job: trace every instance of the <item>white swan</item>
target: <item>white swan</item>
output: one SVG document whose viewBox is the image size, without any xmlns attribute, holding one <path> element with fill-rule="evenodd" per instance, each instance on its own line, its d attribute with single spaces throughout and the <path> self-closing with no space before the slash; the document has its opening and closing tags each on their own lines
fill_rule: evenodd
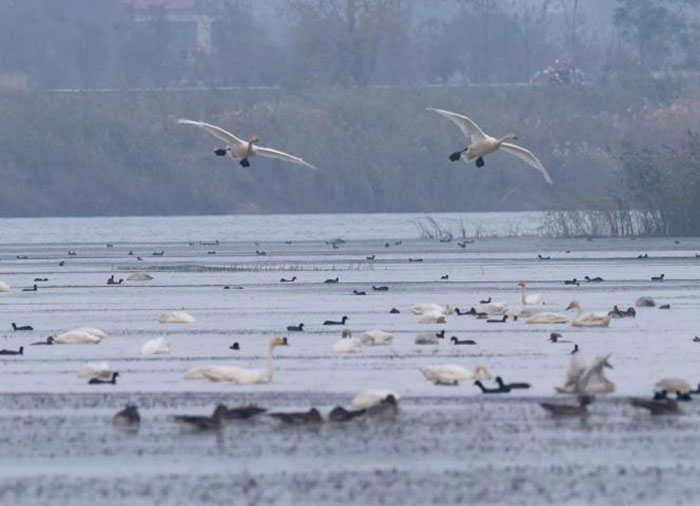
<svg viewBox="0 0 700 506">
<path fill-rule="evenodd" d="M 424 324 L 446 324 L 446 317 L 444 313 L 438 312 L 425 312 L 419 320 L 419 323 Z"/>
<path fill-rule="evenodd" d="M 150 355 L 151 354 L 166 354 L 170 352 L 169 346 L 164 337 L 161 337 L 156 339 L 150 340 L 143 344 L 140 350 L 142 354 Z"/>
<path fill-rule="evenodd" d="M 72 330 L 61 334 L 54 338 L 54 344 L 99 344 L 102 339 L 96 335 L 77 330 Z"/>
<path fill-rule="evenodd" d="M 576 319 L 572 321 L 571 325 L 578 327 L 605 327 L 609 326 L 612 317 L 606 313 L 583 313 L 581 304 L 577 301 L 573 301 L 567 306 L 566 310 L 575 309 L 577 310 L 577 315 Z"/>
<path fill-rule="evenodd" d="M 416 315 L 422 315 L 428 313 L 441 313 L 445 315 L 449 315 L 454 314 L 455 310 L 450 304 L 442 305 L 437 304 L 433 303 L 422 303 L 411 306 L 411 311 Z"/>
<path fill-rule="evenodd" d="M 206 379 L 204 372 L 220 366 L 213 365 L 205 365 L 203 366 L 198 366 L 187 371 L 185 375 L 185 379 L 195 379 L 197 380 L 202 379 Z"/>
<path fill-rule="evenodd" d="M 394 336 L 390 333 L 379 330 L 371 330 L 363 332 L 360 336 L 360 339 L 363 345 L 368 346 L 373 346 L 388 345 L 392 344 Z"/>
<path fill-rule="evenodd" d="M 420 369 L 427 380 L 435 384 L 448 385 L 457 385 L 460 380 L 491 380 L 491 375 L 485 366 L 477 365 L 472 372 L 462 366 L 454 364 L 438 364 L 424 367 Z"/>
<path fill-rule="evenodd" d="M 194 323 L 195 319 L 187 313 L 182 311 L 168 311 L 160 315 L 158 319 L 160 323 Z"/>
<path fill-rule="evenodd" d="M 506 303 L 502 302 L 491 302 L 486 304 L 480 304 L 479 309 L 480 312 L 484 312 L 490 315 L 503 315 L 508 311 L 508 307 Z"/>
<path fill-rule="evenodd" d="M 393 391 L 385 389 L 368 389 L 358 394 L 352 401 L 352 407 L 357 410 L 368 409 L 384 400 L 387 396 L 391 395 L 398 401 L 400 400 L 400 396 Z"/>
<path fill-rule="evenodd" d="M 534 315 L 542 312 L 542 308 L 538 306 L 525 306 L 520 308 L 507 310 L 506 314 L 510 317 L 516 316 L 519 318 L 527 318 Z"/>
<path fill-rule="evenodd" d="M 82 328 L 75 329 L 72 331 L 79 332 L 83 332 L 94 336 L 100 338 L 100 340 L 107 338 L 108 336 L 105 332 L 99 329 L 92 327 L 80 327 Z"/>
<path fill-rule="evenodd" d="M 526 290 L 526 280 L 522 280 L 518 282 L 518 286 L 522 288 L 522 292 L 521 301 L 523 305 L 537 305 L 543 303 L 543 296 L 540 294 L 535 294 L 527 295 Z"/>
<path fill-rule="evenodd" d="M 230 382 L 240 384 L 252 384 L 269 383 L 273 381 L 273 352 L 275 347 L 288 345 L 287 339 L 283 337 L 278 337 L 271 340 L 265 369 L 250 369 L 232 366 L 214 366 L 203 370 L 202 375 L 211 381 L 218 382 Z"/>
<path fill-rule="evenodd" d="M 138 273 L 134 273 L 127 277 L 127 281 L 150 281 L 154 279 L 150 274 L 143 272 L 136 272 Z"/>
<path fill-rule="evenodd" d="M 357 353 L 361 352 L 362 345 L 361 341 L 357 338 L 352 336 L 351 330 L 346 329 L 342 331 L 342 335 L 341 339 L 336 342 L 333 346 L 331 350 L 333 353 L 342 354 L 353 353 Z"/>
<path fill-rule="evenodd" d="M 315 169 L 317 168 L 300 158 L 277 150 L 254 145 L 258 142 L 257 136 L 252 137 L 248 142 L 242 140 L 231 133 L 219 127 L 200 121 L 196 121 L 184 119 L 179 119 L 177 123 L 184 124 L 193 125 L 203 129 L 217 138 L 227 144 L 227 148 L 216 150 L 216 155 L 225 156 L 227 152 L 232 158 L 240 160 L 240 165 L 244 167 L 249 166 L 248 158 L 257 155 L 274 158 Z"/>
<path fill-rule="evenodd" d="M 11 291 L 10 290 L 10 286 L 6 283 L 2 281 L 0 281 L 0 293 L 7 292 Z"/>
<path fill-rule="evenodd" d="M 552 184 L 552 179 L 538 158 L 530 151 L 519 146 L 504 141 L 518 138 L 515 134 L 508 134 L 499 139 L 487 135 L 468 117 L 444 110 L 429 108 L 431 110 L 454 122 L 471 142 L 470 146 L 462 151 L 453 153 L 449 159 L 457 162 L 464 152 L 466 154 L 465 163 L 476 159 L 477 168 L 484 165 L 483 157 L 490 153 L 501 150 L 519 158 L 542 173 L 547 183 Z"/>
<path fill-rule="evenodd" d="M 610 393 L 614 392 L 616 388 L 614 383 L 604 376 L 604 367 L 613 368 L 609 361 L 610 354 L 602 356 L 596 358 L 591 366 L 586 368 L 582 359 L 576 353 L 570 360 L 567 372 L 567 379 L 564 387 L 556 387 L 555 390 L 559 393 L 564 393 L 584 395 L 594 395 Z"/>
<path fill-rule="evenodd" d="M 530 324 L 556 324 L 567 323 L 568 319 L 562 315 L 556 313 L 550 312 L 540 312 L 532 315 L 525 319 L 525 323 Z"/>
<path fill-rule="evenodd" d="M 111 379 L 112 375 L 112 370 L 107 362 L 99 362 L 95 363 L 90 363 L 86 364 L 84 368 L 78 372 L 78 377 L 94 377 L 107 379 Z"/>
</svg>

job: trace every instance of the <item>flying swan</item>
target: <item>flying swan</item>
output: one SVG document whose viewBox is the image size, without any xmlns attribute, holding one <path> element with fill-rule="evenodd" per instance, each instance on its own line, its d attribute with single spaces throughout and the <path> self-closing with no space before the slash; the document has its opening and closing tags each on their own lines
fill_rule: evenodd
<svg viewBox="0 0 700 506">
<path fill-rule="evenodd" d="M 469 147 L 450 155 L 450 161 L 458 161 L 466 153 L 466 163 L 476 159 L 476 166 L 482 168 L 485 164 L 483 157 L 488 154 L 500 150 L 515 156 L 540 171 L 548 183 L 552 185 L 552 179 L 540 161 L 533 153 L 526 149 L 504 141 L 517 139 L 516 135 L 508 134 L 499 139 L 487 135 L 468 117 L 440 109 L 427 108 L 454 122 L 471 142 Z"/>
<path fill-rule="evenodd" d="M 295 156 L 269 148 L 254 145 L 259 142 L 258 136 L 253 136 L 248 142 L 244 141 L 227 131 L 219 127 L 200 121 L 196 121 L 184 119 L 179 119 L 177 123 L 192 125 L 196 126 L 206 131 L 220 140 L 226 143 L 227 147 L 215 150 L 216 156 L 226 156 L 227 152 L 233 159 L 240 160 L 239 164 L 244 167 L 250 166 L 248 159 L 256 155 L 278 159 L 315 169 L 316 167 Z"/>
</svg>

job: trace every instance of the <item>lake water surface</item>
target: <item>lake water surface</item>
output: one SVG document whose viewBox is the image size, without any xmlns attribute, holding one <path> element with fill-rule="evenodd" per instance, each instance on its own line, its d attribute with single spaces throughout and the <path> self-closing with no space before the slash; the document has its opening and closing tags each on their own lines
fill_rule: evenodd
<svg viewBox="0 0 700 506">
<path fill-rule="evenodd" d="M 26 348 L 23 356 L 0 356 L 0 504 L 184 504 L 697 504 L 700 493 L 700 407 L 686 402 L 679 417 L 647 417 L 628 405 L 629 396 L 650 397 L 657 379 L 674 375 L 698 384 L 700 345 L 691 339 L 700 332 L 700 245 L 699 239 L 549 239 L 537 237 L 542 215 L 530 214 L 432 215 L 458 235 L 463 223 L 469 235 L 495 236 L 464 245 L 420 239 L 415 215 L 352 215 L 11 219 L 0 220 L 0 280 L 12 285 L 11 292 L 0 294 L 0 349 Z M 453 314 L 444 325 L 421 325 L 409 306 L 421 302 L 449 303 L 466 310 L 487 297 L 520 308 L 519 279 L 527 279 L 531 291 L 543 294 L 547 311 L 561 312 L 575 298 L 590 312 L 632 306 L 639 295 L 649 295 L 672 309 L 638 308 L 637 318 L 616 320 L 607 329 L 575 329 L 566 325 L 531 326 L 521 320 L 499 324 Z M 335 405 L 349 405 L 355 393 L 367 388 L 389 388 L 401 395 L 401 410 L 396 420 L 368 420 L 310 428 L 282 427 L 263 416 L 252 422 L 232 423 L 217 434 L 182 434 L 171 414 L 209 414 L 219 401 L 232 406 L 254 403 L 272 410 L 319 408 L 324 416 Z M 553 420 L 537 405 L 562 384 L 573 344 L 551 344 L 547 338 L 554 330 L 579 345 L 586 360 L 612 352 L 609 376 L 617 385 L 616 393 L 595 402 L 587 419 Z M 482 364 L 508 381 L 529 382 L 533 386 L 516 394 L 484 395 L 469 382 L 442 387 L 426 382 L 418 368 L 435 363 Z M 287 335 L 291 346 L 276 350 L 274 382 L 262 386 L 184 380 L 188 368 L 211 363 L 262 368 L 269 338 Z M 393 346 L 365 348 L 356 356 L 329 353 L 341 330 L 321 323 L 345 315 L 352 331 L 379 329 L 395 334 Z M 28 346 L 32 342 L 81 326 L 96 326 L 111 336 L 98 345 Z M 116 385 L 90 385 L 76 374 L 87 362 L 106 361 L 121 375 Z M 128 401 L 139 405 L 143 423 L 136 434 L 114 430 L 110 417 Z M 476 346 L 452 346 L 447 339 L 436 346 L 416 346 L 413 339 L 419 332 L 443 329 L 451 336 L 478 341 Z M 156 318 L 166 310 L 185 310 L 197 319 L 190 325 L 163 325 Z M 162 336 L 170 343 L 170 354 L 146 356 L 138 352 L 144 341 Z M 137 270 L 152 273 L 153 281 L 106 285 L 107 277 L 125 278 Z M 603 276 L 605 282 L 564 285 L 564 279 Z M 35 327 L 33 332 L 12 332 L 10 322 Z M 288 333 L 286 326 L 305 322 L 305 333 Z M 34 292 L 24 292 L 37 278 L 49 278 Z M 335 249 L 325 241 L 339 237 L 346 241 Z M 234 340 L 241 344 L 238 353 L 228 349 Z M 389 291 L 375 292 L 371 286 L 387 286 Z M 664 272 L 665 282 L 650 281 Z M 295 283 L 279 283 L 295 275 Z M 323 282 L 338 277 L 337 285 Z"/>
</svg>

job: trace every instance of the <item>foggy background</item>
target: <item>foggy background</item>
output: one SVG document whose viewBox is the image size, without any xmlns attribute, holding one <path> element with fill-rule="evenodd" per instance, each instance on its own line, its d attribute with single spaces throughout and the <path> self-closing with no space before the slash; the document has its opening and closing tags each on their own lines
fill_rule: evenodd
<svg viewBox="0 0 700 506">
<path fill-rule="evenodd" d="M 647 233 L 696 233 L 697 158 L 700 153 L 697 72 L 700 62 L 700 2 L 694 0 L 64 0 L 0 0 L 0 215 L 58 215 L 519 210 L 597 210 L 615 227 L 625 227 L 620 214 L 634 208 L 648 214 Z M 508 155 L 492 155 L 483 169 L 447 161 L 448 154 L 466 146 L 458 128 L 425 107 L 439 107 L 469 115 L 491 134 L 518 133 L 520 144 L 532 150 L 549 169 L 556 184 L 549 188 L 535 170 Z M 258 134 L 262 144 L 300 156 L 321 169 L 315 172 L 273 160 L 255 158 L 247 170 L 212 153 L 220 144 L 205 132 L 174 123 L 180 117 L 209 121 L 245 138 Z"/>
</svg>

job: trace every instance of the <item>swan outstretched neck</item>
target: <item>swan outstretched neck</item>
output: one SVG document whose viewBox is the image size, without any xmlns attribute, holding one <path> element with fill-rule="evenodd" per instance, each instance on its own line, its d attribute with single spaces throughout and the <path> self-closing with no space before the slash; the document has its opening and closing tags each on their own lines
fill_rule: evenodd
<svg viewBox="0 0 700 506">
<path fill-rule="evenodd" d="M 259 142 L 257 136 L 253 136 L 249 141 L 244 141 L 231 133 L 217 126 L 205 122 L 183 119 L 179 119 L 177 123 L 196 126 L 206 131 L 227 145 L 226 150 L 217 150 L 216 154 L 224 157 L 227 153 L 233 158 L 241 161 L 241 165 L 245 167 L 249 165 L 248 159 L 256 155 L 278 159 L 307 167 L 313 169 L 317 168 L 302 159 L 284 152 L 256 145 Z"/>
<path fill-rule="evenodd" d="M 231 366 L 206 366 L 197 368 L 189 371 L 186 375 L 186 379 L 196 379 L 205 378 L 215 382 L 230 382 L 240 384 L 250 384 L 269 383 L 273 381 L 273 352 L 275 347 L 282 346 L 287 346 L 288 342 L 286 337 L 278 337 L 271 340 L 266 363 L 266 367 L 264 370 L 254 369 L 249 369 Z"/>
<path fill-rule="evenodd" d="M 528 296 L 526 292 L 526 286 L 527 284 L 525 280 L 520 280 L 518 286 L 522 288 L 521 301 L 523 305 L 533 305 L 540 304 L 544 301 L 542 295 L 538 294 L 532 294 Z"/>
<path fill-rule="evenodd" d="M 552 179 L 540 160 L 530 151 L 514 144 L 510 144 L 504 141 L 517 139 L 516 134 L 508 134 L 498 139 L 485 134 L 481 128 L 472 120 L 465 116 L 441 109 L 427 108 L 454 122 L 471 143 L 469 147 L 460 152 L 456 152 L 450 155 L 450 160 L 457 161 L 464 155 L 465 161 L 469 162 L 473 160 L 477 160 L 477 166 L 484 166 L 483 157 L 490 153 L 500 150 L 515 156 L 538 170 L 543 176 L 548 184 L 552 184 Z"/>
</svg>

